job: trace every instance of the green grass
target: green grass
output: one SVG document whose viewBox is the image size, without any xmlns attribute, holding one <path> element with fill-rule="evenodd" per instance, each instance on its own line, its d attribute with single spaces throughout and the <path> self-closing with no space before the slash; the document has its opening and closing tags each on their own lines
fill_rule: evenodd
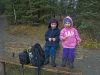
<svg viewBox="0 0 100 75">
<path fill-rule="evenodd" d="M 80 30 L 80 36 L 82 40 L 79 46 L 81 48 L 94 49 L 100 49 L 100 40 L 96 39 L 95 40 L 93 36 L 92 38 L 93 35 L 87 32 L 83 31 Z M 92 36 L 91 37 L 91 35 L 92 35 Z"/>
</svg>

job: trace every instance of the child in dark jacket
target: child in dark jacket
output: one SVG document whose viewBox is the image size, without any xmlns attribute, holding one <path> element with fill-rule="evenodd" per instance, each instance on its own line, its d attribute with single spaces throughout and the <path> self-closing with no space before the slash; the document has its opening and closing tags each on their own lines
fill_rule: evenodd
<svg viewBox="0 0 100 75">
<path fill-rule="evenodd" d="M 46 64 L 50 63 L 49 62 L 49 58 L 51 55 L 51 65 L 54 67 L 56 67 L 55 59 L 56 57 L 56 51 L 57 47 L 59 44 L 60 38 L 59 40 L 60 30 L 58 27 L 58 21 L 55 19 L 51 19 L 49 23 L 48 29 L 45 34 L 45 39 L 46 43 L 45 44 L 45 60 L 46 58 L 45 63 Z"/>
</svg>

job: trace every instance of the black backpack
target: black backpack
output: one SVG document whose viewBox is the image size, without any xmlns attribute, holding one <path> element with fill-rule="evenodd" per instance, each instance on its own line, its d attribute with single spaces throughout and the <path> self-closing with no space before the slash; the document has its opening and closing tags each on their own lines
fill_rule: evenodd
<svg viewBox="0 0 100 75">
<path fill-rule="evenodd" d="M 24 52 L 19 53 L 19 58 L 20 64 L 24 64 L 22 65 L 26 64 L 25 65 L 30 63 L 29 56 L 27 50 L 22 51 Z"/>
<path fill-rule="evenodd" d="M 37 42 L 34 46 L 33 45 L 31 49 L 32 53 L 32 56 L 30 61 L 32 65 L 38 67 L 44 65 L 45 59 L 44 51 L 43 50 L 40 44 L 38 43 Z"/>
</svg>

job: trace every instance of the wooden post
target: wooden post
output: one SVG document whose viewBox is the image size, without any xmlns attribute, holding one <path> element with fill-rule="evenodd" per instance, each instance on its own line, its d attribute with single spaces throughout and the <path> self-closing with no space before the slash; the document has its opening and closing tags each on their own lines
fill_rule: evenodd
<svg viewBox="0 0 100 75">
<path fill-rule="evenodd" d="M 0 75 L 6 75 L 5 66 L 5 62 L 0 62 Z"/>
</svg>

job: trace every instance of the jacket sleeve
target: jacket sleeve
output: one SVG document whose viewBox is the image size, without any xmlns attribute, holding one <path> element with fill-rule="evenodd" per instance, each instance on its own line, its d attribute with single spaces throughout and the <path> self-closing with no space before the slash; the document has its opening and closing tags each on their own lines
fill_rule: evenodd
<svg viewBox="0 0 100 75">
<path fill-rule="evenodd" d="M 48 30 L 45 34 L 45 41 L 50 41 L 48 40 L 49 38 Z"/>
<path fill-rule="evenodd" d="M 60 37 L 60 30 L 58 30 L 56 34 L 56 38 L 55 36 L 56 40 L 57 41 L 59 42 L 60 40 L 59 35 Z"/>
<path fill-rule="evenodd" d="M 75 37 L 77 41 L 77 43 L 80 43 L 81 41 L 81 39 L 77 30 L 75 28 Z"/>
<path fill-rule="evenodd" d="M 62 41 L 64 38 L 64 32 L 63 28 L 60 32 L 60 40 Z"/>
</svg>

